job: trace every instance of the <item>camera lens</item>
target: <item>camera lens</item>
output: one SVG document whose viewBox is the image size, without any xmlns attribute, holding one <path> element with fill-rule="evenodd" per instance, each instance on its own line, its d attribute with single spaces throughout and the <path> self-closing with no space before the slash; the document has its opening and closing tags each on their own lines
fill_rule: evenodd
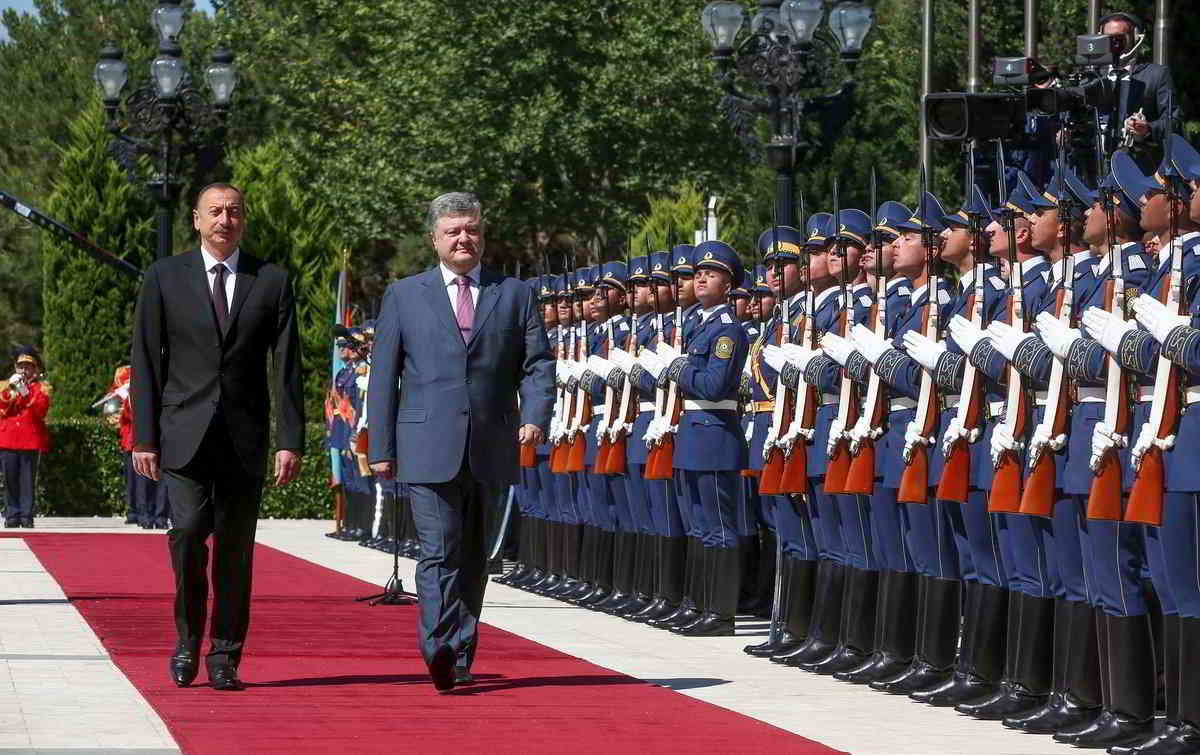
<svg viewBox="0 0 1200 755">
<path fill-rule="evenodd" d="M 963 100 L 953 99 L 932 100 L 928 109 L 928 126 L 931 133 L 939 137 L 948 138 L 961 138 L 965 135 L 967 120 L 966 104 Z"/>
</svg>

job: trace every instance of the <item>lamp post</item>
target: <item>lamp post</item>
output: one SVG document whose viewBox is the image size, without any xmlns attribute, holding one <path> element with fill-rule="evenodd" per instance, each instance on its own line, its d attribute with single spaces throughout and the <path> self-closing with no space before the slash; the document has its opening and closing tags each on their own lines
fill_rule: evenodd
<svg viewBox="0 0 1200 755">
<path fill-rule="evenodd" d="M 186 70 L 178 40 L 187 18 L 179 0 L 162 0 L 151 13 L 150 22 L 159 34 L 159 53 L 149 65 L 149 79 L 140 83 L 121 100 L 130 76 L 122 51 L 112 43 L 104 45 L 95 68 L 95 78 L 102 91 L 107 117 L 107 128 L 112 137 L 109 149 L 117 163 L 126 170 L 130 184 L 143 183 L 156 203 L 157 258 L 171 255 L 173 218 L 181 187 L 180 180 L 185 162 L 191 162 L 192 180 L 197 183 L 221 160 L 228 111 L 237 81 L 232 52 L 220 45 L 213 51 L 203 76 L 211 97 L 211 104 Z M 138 157 L 149 156 L 150 174 L 145 176 Z"/>
<path fill-rule="evenodd" d="M 749 19 L 748 34 L 741 34 L 747 23 L 747 11 L 740 3 L 718 0 L 709 3 L 702 12 L 701 23 L 712 45 L 716 79 L 725 92 L 719 107 L 749 155 L 757 160 L 763 148 L 754 132 L 756 114 L 766 114 L 770 128 L 770 139 L 766 146 L 766 161 L 776 173 L 776 216 L 781 224 L 795 225 L 793 202 L 796 164 L 811 157 L 821 145 L 832 140 L 849 118 L 853 88 L 853 71 L 874 18 L 870 7 L 858 2 L 839 2 L 827 12 L 823 0 L 759 0 L 757 12 Z M 799 130 L 800 117 L 819 117 L 820 134 L 816 139 Z M 743 93 L 738 81 L 744 82 L 751 94 Z"/>
</svg>

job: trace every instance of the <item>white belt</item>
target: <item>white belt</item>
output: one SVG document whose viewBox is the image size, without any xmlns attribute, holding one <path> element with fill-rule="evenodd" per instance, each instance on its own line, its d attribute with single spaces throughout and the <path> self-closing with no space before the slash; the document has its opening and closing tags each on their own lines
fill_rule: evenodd
<svg viewBox="0 0 1200 755">
<path fill-rule="evenodd" d="M 1197 403 L 1200 403 L 1200 386 L 1187 387 L 1185 391 L 1185 403 L 1189 405 Z"/>
<path fill-rule="evenodd" d="M 840 394 L 836 394 L 820 393 L 821 406 L 823 406 L 838 403 L 840 399 Z"/>
<path fill-rule="evenodd" d="M 1147 402 L 1152 401 L 1154 392 L 1154 386 L 1140 386 L 1139 384 L 1137 391 L 1138 402 Z"/>
<path fill-rule="evenodd" d="M 639 404 L 639 411 L 642 412 L 654 411 L 656 408 L 655 402 L 651 401 L 641 401 Z"/>
<path fill-rule="evenodd" d="M 738 402 L 733 399 L 719 401 L 685 400 L 683 402 L 683 409 L 686 411 L 736 411 L 738 407 Z"/>
<path fill-rule="evenodd" d="M 889 404 L 889 411 L 899 411 L 917 408 L 917 401 L 906 397 L 899 397 L 901 398 L 892 399 Z"/>
<path fill-rule="evenodd" d="M 998 400 L 994 401 L 988 402 L 988 409 L 990 417 L 998 417 L 1002 415 L 1006 406 L 1006 400 Z"/>
<path fill-rule="evenodd" d="M 1048 391 L 1035 391 L 1034 396 L 1035 401 L 1035 405 L 1040 406 L 1045 406 L 1047 402 L 1048 395 Z"/>
<path fill-rule="evenodd" d="M 1107 397 L 1107 388 L 1102 386 L 1100 387 L 1091 387 L 1081 386 L 1077 388 L 1077 398 L 1079 403 L 1098 403 L 1105 402 Z"/>
<path fill-rule="evenodd" d="M 943 398 L 946 408 L 956 408 L 960 402 L 960 394 L 954 394 L 952 395 L 944 395 Z"/>
</svg>

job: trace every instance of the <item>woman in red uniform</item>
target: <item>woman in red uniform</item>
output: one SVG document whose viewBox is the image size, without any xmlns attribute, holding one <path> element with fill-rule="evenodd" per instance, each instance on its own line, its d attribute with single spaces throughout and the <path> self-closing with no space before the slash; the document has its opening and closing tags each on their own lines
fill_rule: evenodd
<svg viewBox="0 0 1200 755">
<path fill-rule="evenodd" d="M 41 454 L 49 451 L 49 435 L 45 423 L 45 418 L 50 406 L 51 386 L 41 378 L 43 368 L 40 357 L 32 347 L 19 347 L 14 350 L 15 372 L 7 381 L 0 382 L 0 466 L 3 470 L 6 496 L 5 527 L 33 527 L 34 497 L 38 464 Z"/>
</svg>

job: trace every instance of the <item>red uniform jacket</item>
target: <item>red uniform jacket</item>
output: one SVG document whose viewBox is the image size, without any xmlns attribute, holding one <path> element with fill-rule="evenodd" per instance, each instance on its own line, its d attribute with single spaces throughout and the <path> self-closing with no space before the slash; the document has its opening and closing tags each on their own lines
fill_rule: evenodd
<svg viewBox="0 0 1200 755">
<path fill-rule="evenodd" d="M 45 418 L 50 406 L 50 386 L 41 380 L 30 385 L 28 396 L 22 396 L 17 391 L 7 390 L 0 392 L 0 449 L 11 450 L 36 450 L 46 454 L 50 449 L 50 438 L 45 423 Z"/>
</svg>

